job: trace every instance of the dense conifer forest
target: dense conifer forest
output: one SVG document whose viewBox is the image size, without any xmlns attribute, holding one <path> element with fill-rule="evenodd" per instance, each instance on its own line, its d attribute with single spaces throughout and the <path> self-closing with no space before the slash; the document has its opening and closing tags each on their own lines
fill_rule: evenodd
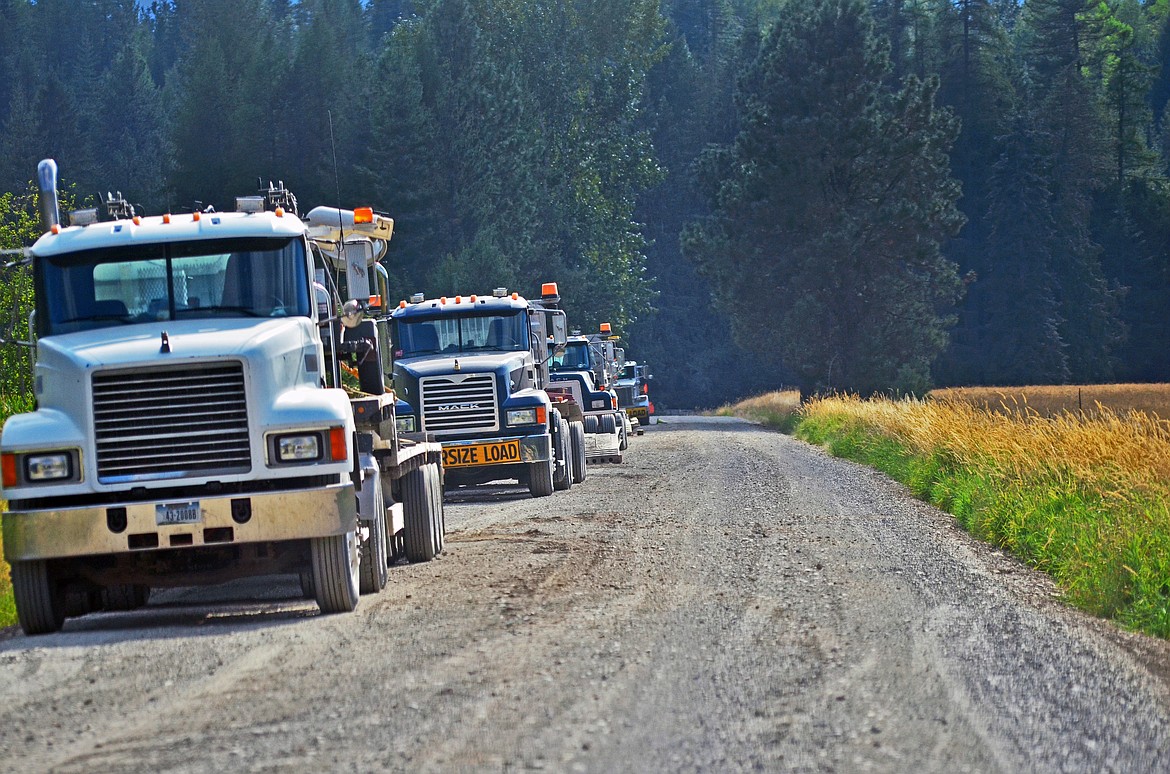
<svg viewBox="0 0 1170 774">
<path fill-rule="evenodd" d="M 634 356 L 653 366 L 656 400 L 667 407 L 708 406 L 782 384 L 817 390 L 918 392 L 936 385 L 1170 381 L 1170 0 L 366 0 L 0 0 L 0 248 L 20 247 L 37 236 L 29 185 L 38 159 L 56 157 L 69 196 L 80 203 L 117 190 L 148 213 L 230 206 L 233 196 L 254 192 L 258 177 L 284 180 L 305 204 L 370 204 L 396 219 L 396 237 L 386 262 L 397 293 L 465 294 L 503 285 L 529 293 L 556 279 L 575 325 L 588 329 L 612 321 Z M 0 286 L 0 312 L 8 334 L 22 332 L 30 287 L 20 267 L 9 267 Z M 21 350 L 3 348 L 4 393 L 20 390 Z"/>
</svg>

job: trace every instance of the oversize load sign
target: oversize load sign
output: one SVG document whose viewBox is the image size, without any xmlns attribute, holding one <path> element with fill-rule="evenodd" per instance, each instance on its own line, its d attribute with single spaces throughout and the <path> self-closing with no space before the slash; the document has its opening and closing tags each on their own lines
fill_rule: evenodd
<svg viewBox="0 0 1170 774">
<path fill-rule="evenodd" d="M 496 442 L 474 445 L 449 446 L 443 449 L 444 467 L 449 468 L 469 466 L 515 463 L 520 462 L 520 443 L 517 439 L 512 441 Z"/>
</svg>

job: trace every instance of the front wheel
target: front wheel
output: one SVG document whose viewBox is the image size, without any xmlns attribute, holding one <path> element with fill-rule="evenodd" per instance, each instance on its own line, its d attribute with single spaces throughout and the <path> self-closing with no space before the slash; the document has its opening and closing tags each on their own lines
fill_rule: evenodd
<svg viewBox="0 0 1170 774">
<path fill-rule="evenodd" d="M 10 571 L 14 598 L 19 624 L 26 635 L 38 635 L 60 631 L 65 618 L 65 597 L 44 560 L 12 561 Z"/>
<path fill-rule="evenodd" d="M 573 477 L 570 433 L 568 423 L 563 417 L 556 415 L 557 431 L 554 444 L 554 488 L 559 491 L 571 489 Z"/>
<path fill-rule="evenodd" d="M 528 464 L 529 490 L 533 497 L 542 497 L 551 495 L 554 489 L 553 476 L 554 460 Z"/>
<path fill-rule="evenodd" d="M 316 600 L 323 614 L 353 611 L 357 606 L 359 595 L 359 566 L 360 554 L 357 532 L 352 531 L 345 534 L 311 539 L 312 570 Z"/>
</svg>

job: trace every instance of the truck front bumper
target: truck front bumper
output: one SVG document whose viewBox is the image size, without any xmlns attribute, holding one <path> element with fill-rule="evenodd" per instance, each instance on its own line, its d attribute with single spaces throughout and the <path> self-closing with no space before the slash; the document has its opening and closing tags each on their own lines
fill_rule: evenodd
<svg viewBox="0 0 1170 774">
<path fill-rule="evenodd" d="M 159 507 L 177 502 L 142 502 L 51 510 L 5 512 L 2 518 L 5 559 L 12 561 L 114 554 L 150 550 L 293 540 L 344 534 L 356 528 L 357 510 L 353 484 L 340 484 L 322 488 L 201 499 L 182 503 L 198 502 L 199 521 L 180 524 L 158 524 Z"/>
<path fill-rule="evenodd" d="M 444 468 L 450 469 L 544 462 L 552 459 L 551 435 L 547 434 L 504 438 L 479 439 L 462 441 L 442 441 L 444 464 Z"/>
</svg>

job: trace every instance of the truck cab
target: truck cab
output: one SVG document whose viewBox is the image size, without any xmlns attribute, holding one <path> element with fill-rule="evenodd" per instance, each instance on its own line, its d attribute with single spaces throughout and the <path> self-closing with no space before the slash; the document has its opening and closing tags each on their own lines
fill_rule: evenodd
<svg viewBox="0 0 1170 774">
<path fill-rule="evenodd" d="M 645 427 L 650 426 L 654 408 L 649 396 L 649 381 L 653 378 L 647 366 L 632 360 L 626 360 L 615 384 L 619 405 L 626 413 L 630 420 L 637 423 L 637 434 L 642 435 Z"/>
<path fill-rule="evenodd" d="M 609 338 L 608 324 L 603 324 L 602 333 L 592 336 L 576 335 L 569 337 L 564 347 L 556 352 L 550 366 L 550 378 L 555 385 L 569 387 L 574 401 L 584 414 L 584 429 L 587 441 L 587 458 L 598 461 L 621 462 L 623 453 L 627 446 L 628 419 L 619 408 L 617 395 L 613 388 L 617 373 L 615 365 L 617 350 L 614 341 Z"/>
<path fill-rule="evenodd" d="M 563 420 L 544 389 L 548 382 L 549 339 L 555 348 L 565 341 L 564 314 L 499 287 L 488 294 L 424 299 L 420 294 L 400 303 L 392 314 L 393 384 L 399 400 L 398 413 L 401 428 L 438 441 L 442 446 L 447 482 L 452 486 L 515 478 L 536 497 L 550 495 L 558 482 L 571 481 L 571 460 L 566 454 L 556 454 Z"/>
<path fill-rule="evenodd" d="M 389 494 L 364 514 L 361 504 L 380 484 L 359 424 L 349 396 L 336 378 L 341 341 L 338 298 L 316 280 L 327 270 L 313 224 L 296 215 L 294 198 L 266 208 L 263 197 L 242 197 L 238 211 L 140 217 L 125 202 L 104 202 L 103 210 L 74 212 L 67 227 L 56 214 L 55 163 L 42 161 L 42 201 L 47 231 L 28 251 L 35 285 L 35 411 L 9 417 L 0 438 L 3 494 L 10 506 L 3 520 L 4 553 L 11 566 L 18 617 L 27 634 L 59 630 L 67 614 L 144 604 L 152 587 L 213 583 L 258 574 L 294 574 L 325 613 L 352 610 L 365 581 L 358 567 L 375 536 L 381 565 L 366 568 L 385 583 L 385 515 Z M 318 207 L 310 216 L 360 231 L 352 211 Z M 389 238 L 389 220 L 364 230 L 375 239 Z M 398 471 L 428 461 L 427 450 Z"/>
</svg>

